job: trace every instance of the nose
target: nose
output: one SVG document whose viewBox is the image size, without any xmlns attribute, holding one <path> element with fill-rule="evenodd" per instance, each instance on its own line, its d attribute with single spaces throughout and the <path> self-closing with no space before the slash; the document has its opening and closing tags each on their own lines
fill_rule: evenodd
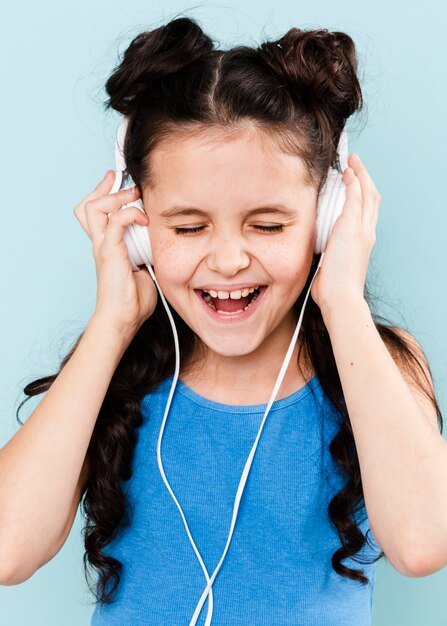
<svg viewBox="0 0 447 626">
<path fill-rule="evenodd" d="M 212 243 L 212 249 L 208 255 L 206 260 L 208 268 L 224 276 L 235 276 L 239 271 L 248 267 L 250 263 L 250 257 L 246 249 L 243 237 L 231 234 L 226 234 L 219 236 L 214 236 Z"/>
</svg>

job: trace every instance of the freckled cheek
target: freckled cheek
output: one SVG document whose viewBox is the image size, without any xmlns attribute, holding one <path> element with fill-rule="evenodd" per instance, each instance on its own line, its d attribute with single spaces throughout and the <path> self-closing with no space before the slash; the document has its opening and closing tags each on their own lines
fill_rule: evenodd
<svg viewBox="0 0 447 626">
<path fill-rule="evenodd" d="M 198 258 L 189 250 L 177 245 L 176 242 L 168 238 L 151 238 L 154 261 L 154 269 L 161 286 L 165 285 L 168 290 L 171 287 L 181 286 L 190 281 L 192 275 L 200 259 Z"/>
<path fill-rule="evenodd" d="M 295 245 L 291 246 L 270 246 L 264 250 L 261 261 L 266 268 L 270 268 L 271 275 L 280 279 L 288 279 L 293 276 L 297 278 L 303 270 L 307 260 L 307 251 Z"/>
<path fill-rule="evenodd" d="M 275 287 L 278 306 L 284 307 L 286 302 L 290 304 L 296 300 L 302 291 L 307 279 L 309 271 L 309 255 L 307 250 L 300 246 L 292 245 L 294 246 L 284 246 L 280 249 L 276 249 L 274 254 L 270 256 L 268 263 L 263 263 Z"/>
</svg>

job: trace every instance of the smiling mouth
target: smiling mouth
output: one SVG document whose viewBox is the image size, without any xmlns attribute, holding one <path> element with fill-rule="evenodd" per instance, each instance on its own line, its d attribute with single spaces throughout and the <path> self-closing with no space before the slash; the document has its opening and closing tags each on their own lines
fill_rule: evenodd
<svg viewBox="0 0 447 626">
<path fill-rule="evenodd" d="M 202 298 L 210 308 L 219 313 L 234 313 L 246 311 L 258 297 L 260 293 L 259 287 L 247 296 L 236 299 L 233 298 L 221 299 L 217 297 L 212 297 L 209 293 L 202 291 L 200 292 Z"/>
</svg>

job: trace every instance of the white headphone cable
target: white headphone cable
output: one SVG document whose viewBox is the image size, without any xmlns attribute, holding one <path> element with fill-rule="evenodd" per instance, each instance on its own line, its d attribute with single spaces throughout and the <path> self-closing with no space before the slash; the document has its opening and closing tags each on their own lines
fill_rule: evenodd
<svg viewBox="0 0 447 626">
<path fill-rule="evenodd" d="M 195 626 L 204 602 L 207 596 L 211 591 L 212 585 L 225 557 L 232 537 L 239 506 L 243 491 L 265 421 L 282 382 L 292 355 L 295 343 L 297 339 L 302 322 L 304 311 L 313 282 L 323 261 L 324 251 L 320 259 L 309 287 L 301 310 L 298 322 L 282 365 L 265 412 L 256 438 L 249 455 L 244 468 L 237 491 L 234 504 L 229 536 L 222 556 L 208 583 L 203 593 L 190 622 L 189 626 Z M 210 626 L 211 622 L 210 610 L 208 610 L 205 626 Z"/>
<path fill-rule="evenodd" d="M 159 470 L 163 480 L 177 507 L 180 513 L 191 544 L 204 573 L 207 581 L 209 581 L 209 574 L 190 532 L 186 519 L 179 503 L 166 477 L 163 466 L 161 456 L 161 442 L 167 417 L 178 378 L 180 366 L 180 354 L 178 337 L 174 321 L 165 298 L 159 285 L 151 266 L 146 264 L 148 270 L 155 283 L 165 308 L 171 325 L 174 338 L 175 350 L 176 356 L 174 377 L 171 386 L 161 426 L 157 443 L 157 458 Z M 208 614 L 212 615 L 213 609 L 213 597 L 211 589 L 208 607 Z"/>
<path fill-rule="evenodd" d="M 148 270 L 156 285 L 169 319 L 173 332 L 176 356 L 175 365 L 175 371 L 164 414 L 157 443 L 157 460 L 161 476 L 180 513 L 191 544 L 202 568 L 208 584 L 201 597 L 191 620 L 189 626 L 195 626 L 206 598 L 209 594 L 209 602 L 205 626 L 210 626 L 213 612 L 213 600 L 212 585 L 227 553 L 234 529 L 240 502 L 266 418 L 280 387 L 288 367 L 301 326 L 305 308 L 312 285 L 323 260 L 324 252 L 322 252 L 319 262 L 307 292 L 296 327 L 283 362 L 255 440 L 244 468 L 238 487 L 233 507 L 233 512 L 228 539 L 222 556 L 211 577 L 211 579 L 202 558 L 191 535 L 186 519 L 179 503 L 166 477 L 162 463 L 161 454 L 161 442 L 168 413 L 179 374 L 180 365 L 179 342 L 174 320 L 151 266 L 146 264 Z"/>
</svg>

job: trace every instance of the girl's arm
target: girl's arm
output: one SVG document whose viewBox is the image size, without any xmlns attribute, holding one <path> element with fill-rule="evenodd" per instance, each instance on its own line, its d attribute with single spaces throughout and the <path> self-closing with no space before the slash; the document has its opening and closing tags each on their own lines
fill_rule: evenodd
<svg viewBox="0 0 447 626">
<path fill-rule="evenodd" d="M 436 572 L 447 564 L 447 443 L 438 431 L 436 411 L 426 398 L 412 389 L 393 359 L 376 328 L 366 300 L 355 297 L 344 297 L 341 303 L 322 308 L 323 318 L 329 333 L 355 440 L 359 460 L 366 507 L 371 529 L 387 557 L 398 571 L 409 576 L 424 576 Z M 426 364 L 422 350 L 418 350 L 422 362 Z M 413 346 L 418 347 L 417 341 L 413 338 Z"/>
<path fill-rule="evenodd" d="M 43 399 L 20 429 L 0 451 L 0 584 L 16 584 L 28 578 L 55 555 L 63 544 L 68 533 L 67 523 L 73 521 L 80 496 L 78 482 L 95 423 L 112 376 L 131 338 L 98 316 L 93 315 L 73 355 L 57 377 Z"/>
<path fill-rule="evenodd" d="M 312 283 L 311 296 L 320 308 L 330 338 L 353 431 L 360 467 L 366 507 L 371 529 L 383 551 L 398 571 L 408 576 L 425 576 L 447 565 L 447 443 L 438 431 L 435 411 L 404 377 L 376 328 L 364 295 L 365 284 L 370 256 L 376 240 L 376 228 L 381 197 L 359 156 L 351 153 L 343 177 L 346 187 L 346 197 L 342 212 L 333 226 L 320 270 Z M 421 361 L 425 360 L 420 349 Z M 415 339 L 412 344 L 418 347 Z"/>
<path fill-rule="evenodd" d="M 25 580 L 54 556 L 63 544 L 73 522 L 88 467 L 85 463 L 86 454 L 96 420 L 113 374 L 128 345 L 143 322 L 153 314 L 157 300 L 157 290 L 148 271 L 132 271 L 123 234 L 132 223 L 148 226 L 148 217 L 134 206 L 126 207 L 127 203 L 138 198 L 140 191 L 136 187 L 111 193 L 113 179 L 109 170 L 103 179 L 72 211 L 91 240 L 97 279 L 97 294 L 95 311 L 76 349 L 36 409 L 17 433 L 0 452 L 0 583 L 11 584 Z"/>
<path fill-rule="evenodd" d="M 134 206 L 126 207 L 127 202 L 138 198 L 141 191 L 136 187 L 111 193 L 113 178 L 110 169 L 101 182 L 72 211 L 91 240 L 97 279 L 97 296 L 95 310 L 77 347 L 41 402 L 18 432 L 0 451 L 0 583 L 11 584 L 25 580 L 54 556 L 63 544 L 73 522 L 88 467 L 84 463 L 96 420 L 114 372 L 125 351 L 143 322 L 152 315 L 158 299 L 155 284 L 147 271 L 132 271 L 124 238 L 124 231 L 133 223 L 147 226 L 149 221 L 147 216 Z"/>
</svg>

